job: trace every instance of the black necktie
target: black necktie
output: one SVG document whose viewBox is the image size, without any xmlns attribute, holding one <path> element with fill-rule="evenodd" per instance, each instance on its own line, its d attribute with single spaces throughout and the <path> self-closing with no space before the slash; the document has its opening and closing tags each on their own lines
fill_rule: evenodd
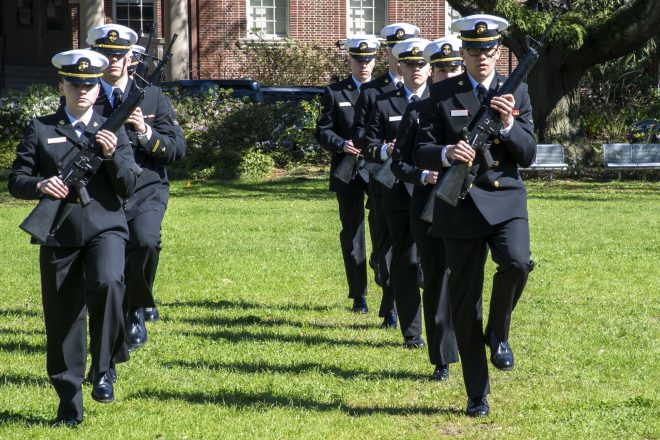
<svg viewBox="0 0 660 440">
<path fill-rule="evenodd" d="M 79 121 L 74 124 L 74 128 L 75 130 L 84 132 L 86 129 L 86 125 L 84 122 L 80 121 Z"/>
<path fill-rule="evenodd" d="M 404 85 L 403 81 L 399 81 L 397 82 L 396 83 L 396 87 L 400 89 L 404 87 Z"/>
<path fill-rule="evenodd" d="M 420 100 L 419 96 L 418 96 L 414 94 L 410 96 L 409 101 L 411 102 L 415 102 Z"/>
<path fill-rule="evenodd" d="M 114 88 L 112 92 L 113 102 L 113 108 L 115 108 L 115 109 L 121 104 L 122 100 L 122 92 L 120 88 Z"/>
<path fill-rule="evenodd" d="M 480 103 L 480 104 L 484 104 L 485 101 L 488 93 L 487 89 L 485 88 L 483 84 L 479 84 L 476 89 L 477 93 L 477 97 Z"/>
</svg>

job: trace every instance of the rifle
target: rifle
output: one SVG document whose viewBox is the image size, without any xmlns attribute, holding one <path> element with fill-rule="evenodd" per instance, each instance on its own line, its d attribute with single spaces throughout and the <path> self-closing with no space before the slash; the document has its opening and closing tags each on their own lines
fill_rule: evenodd
<svg viewBox="0 0 660 440">
<path fill-rule="evenodd" d="M 490 152 L 490 143 L 499 143 L 498 135 L 503 125 L 499 113 L 486 105 L 482 105 L 478 112 L 471 121 L 468 126 L 463 128 L 463 136 L 465 141 L 475 150 L 481 154 L 488 169 L 493 168 L 496 164 Z M 433 196 L 438 198 L 453 206 L 457 205 L 459 199 L 463 199 L 467 194 L 476 175 L 478 164 L 473 167 L 471 163 L 454 160 L 448 170 L 444 172 L 441 180 L 433 190 Z M 546 38 L 559 18 L 564 12 L 563 7 L 555 15 L 538 42 L 527 35 L 529 48 L 514 70 L 498 91 L 496 96 L 514 93 L 518 87 L 529 74 L 539 57 L 539 53 Z"/>
<path fill-rule="evenodd" d="M 346 154 L 337 167 L 333 173 L 334 177 L 346 184 L 349 184 L 351 180 L 355 177 L 359 168 L 359 164 L 361 157 L 358 155 Z"/>
<path fill-rule="evenodd" d="M 351 155 L 347 154 L 341 161 L 333 173 L 333 176 L 344 183 L 349 184 L 351 180 L 355 177 L 360 169 L 365 169 L 374 175 L 381 169 L 381 165 L 365 161 L 362 155 Z"/>
<path fill-rule="evenodd" d="M 104 159 L 95 143 L 95 135 L 86 132 L 68 155 L 63 158 L 58 164 L 59 174 L 62 181 L 68 186 L 76 189 L 82 207 L 89 205 L 91 200 L 86 187 L 90 180 L 102 165 Z M 37 205 L 19 226 L 23 230 L 29 234 L 40 244 L 47 244 L 59 229 L 73 208 L 73 203 L 69 202 L 62 203 L 64 199 L 55 199 L 45 195 L 39 201 Z M 137 81 L 134 81 L 127 97 L 104 122 L 99 129 L 117 132 L 141 102 L 145 93 L 144 88 L 152 83 L 136 76 Z M 163 59 L 159 62 L 149 80 L 156 79 L 160 82 L 165 65 L 171 58 L 171 49 L 176 37 L 175 33 Z"/>
<path fill-rule="evenodd" d="M 392 160 L 391 156 L 382 164 L 374 175 L 375 180 L 376 180 L 388 189 L 392 189 L 397 180 L 396 176 L 394 174 L 391 169 Z"/>
</svg>

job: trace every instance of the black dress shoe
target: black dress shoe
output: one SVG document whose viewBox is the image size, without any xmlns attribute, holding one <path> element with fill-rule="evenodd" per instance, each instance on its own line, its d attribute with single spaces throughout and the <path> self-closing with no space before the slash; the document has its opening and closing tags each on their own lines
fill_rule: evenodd
<svg viewBox="0 0 660 440">
<path fill-rule="evenodd" d="M 91 396 L 95 401 L 102 403 L 109 403 L 114 401 L 114 392 L 112 383 L 107 376 L 106 372 L 101 373 L 94 373 L 94 379 L 93 386 Z"/>
<path fill-rule="evenodd" d="M 404 337 L 404 348 L 411 349 L 416 349 L 425 347 L 425 343 L 421 336 L 410 336 L 408 337 Z"/>
<path fill-rule="evenodd" d="M 157 307 L 149 308 L 145 307 L 143 310 L 144 316 L 144 320 L 148 322 L 153 322 L 158 321 L 160 317 L 159 314 Z"/>
<path fill-rule="evenodd" d="M 492 330 L 487 332 L 487 345 L 489 345 L 491 353 L 491 363 L 497 368 L 503 371 L 509 371 L 513 369 L 514 365 L 514 359 L 512 351 L 507 340 L 500 341 Z"/>
<path fill-rule="evenodd" d="M 430 378 L 434 381 L 445 381 L 449 379 L 449 372 L 448 365 L 437 365 L 433 373 Z"/>
<path fill-rule="evenodd" d="M 391 313 L 386 316 L 385 316 L 383 321 L 380 326 L 381 328 L 386 329 L 396 329 L 397 327 L 397 314 L 395 313 Z"/>
<path fill-rule="evenodd" d="M 127 333 L 126 340 L 129 350 L 132 351 L 143 346 L 147 341 L 147 332 L 144 320 L 144 313 L 142 307 L 129 312 L 127 323 Z"/>
<path fill-rule="evenodd" d="M 485 395 L 478 398 L 468 398 L 467 404 L 466 415 L 470 417 L 483 417 L 488 416 L 489 412 L 489 406 Z"/>
<path fill-rule="evenodd" d="M 356 297 L 358 298 L 354 298 L 354 300 L 352 310 L 353 313 L 359 313 L 364 314 L 368 313 L 368 308 L 367 304 L 366 299 L 365 297 Z"/>
<path fill-rule="evenodd" d="M 54 427 L 62 426 L 66 427 L 71 428 L 75 427 L 82 422 L 82 420 L 78 420 L 74 417 L 58 417 L 52 425 Z"/>
</svg>

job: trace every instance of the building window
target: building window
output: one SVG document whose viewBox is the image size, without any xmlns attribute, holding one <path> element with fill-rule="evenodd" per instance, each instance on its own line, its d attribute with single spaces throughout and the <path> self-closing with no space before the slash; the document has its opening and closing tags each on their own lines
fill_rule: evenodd
<svg viewBox="0 0 660 440">
<path fill-rule="evenodd" d="M 349 8 L 348 13 L 348 35 L 370 35 L 377 36 L 381 28 L 385 26 L 387 19 L 387 0 L 349 0 L 348 4 Z"/>
<path fill-rule="evenodd" d="M 114 22 L 132 28 L 140 37 L 149 33 L 153 22 L 155 13 L 154 0 L 115 0 L 114 5 Z"/>
<path fill-rule="evenodd" d="M 446 21 L 445 19 L 446 25 L 445 36 L 455 35 L 459 35 L 459 32 L 452 32 L 450 27 L 452 22 L 462 17 L 460 14 L 445 1 Z"/>
<path fill-rule="evenodd" d="M 249 36 L 279 37 L 285 37 L 287 34 L 288 21 L 287 16 L 288 9 L 287 0 L 248 0 L 248 32 Z"/>
</svg>

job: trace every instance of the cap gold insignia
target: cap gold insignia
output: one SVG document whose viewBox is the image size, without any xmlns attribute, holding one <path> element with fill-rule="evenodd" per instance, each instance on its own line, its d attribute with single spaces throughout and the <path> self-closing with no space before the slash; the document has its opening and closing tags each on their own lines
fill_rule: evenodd
<svg viewBox="0 0 660 440">
<path fill-rule="evenodd" d="M 84 60 L 80 61 L 78 66 L 78 70 L 82 72 L 86 71 L 89 67 L 89 62 L 85 61 L 87 60 Z"/>
<path fill-rule="evenodd" d="M 417 47 L 413 47 L 411 51 L 411 54 L 414 56 L 418 56 L 418 55 L 420 51 L 421 50 Z"/>
<path fill-rule="evenodd" d="M 118 38 L 118 34 L 117 31 L 113 30 L 109 31 L 107 36 L 108 38 L 111 42 L 115 42 Z"/>
<path fill-rule="evenodd" d="M 479 35 L 480 35 L 486 32 L 487 28 L 487 26 L 483 23 L 478 23 L 475 28 L 476 34 Z"/>
<path fill-rule="evenodd" d="M 359 45 L 359 50 L 364 51 L 368 48 L 368 44 L 365 42 L 361 42 Z"/>
<path fill-rule="evenodd" d="M 400 28 L 396 30 L 396 34 L 395 34 L 397 39 L 402 39 L 405 34 L 405 33 L 404 29 Z"/>
<path fill-rule="evenodd" d="M 443 53 L 447 56 L 451 54 L 451 52 L 452 48 L 450 44 L 444 44 L 441 49 Z"/>
</svg>

